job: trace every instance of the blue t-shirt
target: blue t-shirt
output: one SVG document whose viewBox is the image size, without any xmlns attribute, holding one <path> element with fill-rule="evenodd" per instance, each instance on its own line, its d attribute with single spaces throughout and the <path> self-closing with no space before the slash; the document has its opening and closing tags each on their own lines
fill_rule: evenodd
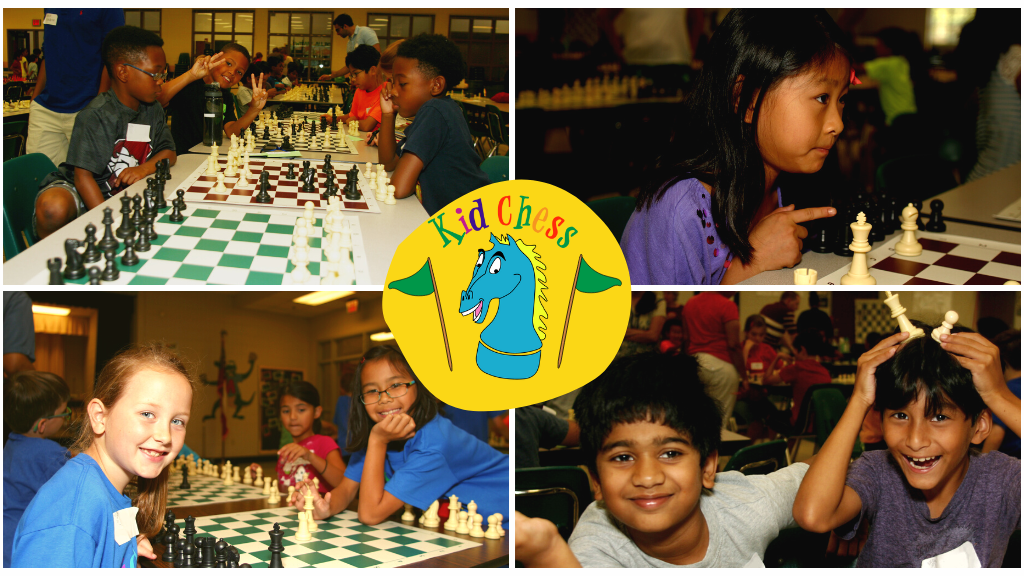
<svg viewBox="0 0 1024 576">
<path fill-rule="evenodd" d="M 402 155 L 409 153 L 416 155 L 423 163 L 423 168 L 419 176 L 424 209 L 431 215 L 465 194 L 491 183 L 488 177 L 480 168 L 481 159 L 474 148 L 470 132 L 460 108 L 449 96 L 433 98 L 419 108 L 414 122 L 405 129 L 406 139 L 397 152 Z"/>
<path fill-rule="evenodd" d="M 88 9 L 72 8 L 44 8 L 44 14 L 56 16 L 56 23 L 51 25 L 44 22 L 44 42 L 42 47 L 46 71 L 46 85 L 35 101 L 51 111 L 62 113 L 75 113 L 86 107 L 97 95 L 99 89 L 102 69 L 101 44 L 107 33 L 117 27 L 125 25 L 123 8 Z"/>
<path fill-rule="evenodd" d="M 993 424 L 998 425 L 1006 430 L 1003 441 L 998 449 L 999 451 L 1015 457 L 1019 459 L 1021 455 L 1021 438 L 1011 431 L 1008 428 L 999 418 L 993 415 Z M 1020 377 L 1007 381 L 1008 388 L 1019 398 L 1021 397 L 1021 378 Z"/>
<path fill-rule="evenodd" d="M 11 566 L 11 552 L 15 531 L 22 515 L 39 488 L 47 482 L 67 461 L 69 457 L 67 450 L 54 441 L 49 439 L 29 437 L 12 432 L 3 451 L 4 471 L 3 490 L 4 525 L 3 540 L 4 551 L 3 566 L 6 568 Z"/>
<path fill-rule="evenodd" d="M 475 500 L 478 512 L 485 519 L 493 513 L 503 514 L 503 527 L 507 528 L 509 519 L 509 458 L 459 428 L 443 417 L 436 417 L 418 431 L 413 438 L 407 441 L 402 451 L 387 451 L 385 463 L 386 491 L 403 502 L 424 510 L 437 499 L 455 494 L 463 505 Z M 346 477 L 360 483 L 366 453 L 365 449 L 353 454 L 345 473 Z"/>
<path fill-rule="evenodd" d="M 352 396 L 341 395 L 338 399 L 336 404 L 334 417 L 333 421 L 338 430 L 338 435 L 337 442 L 343 456 L 351 454 L 345 450 L 348 442 L 348 422 Z"/>
<path fill-rule="evenodd" d="M 488 411 L 480 412 L 463 410 L 449 405 L 445 405 L 444 410 L 444 416 L 453 422 L 456 426 L 469 433 L 480 440 L 486 443 L 489 441 L 489 428 L 488 423 L 490 419 L 499 416 L 504 415 L 505 411 Z"/>
<path fill-rule="evenodd" d="M 80 454 L 67 462 L 39 491 L 25 511 L 14 535 L 12 567 L 72 567 L 117 568 L 137 566 L 137 540 L 133 537 L 121 545 L 116 544 L 114 513 L 132 506 L 130 499 L 118 492 L 95 461 L 87 454 Z"/>
</svg>

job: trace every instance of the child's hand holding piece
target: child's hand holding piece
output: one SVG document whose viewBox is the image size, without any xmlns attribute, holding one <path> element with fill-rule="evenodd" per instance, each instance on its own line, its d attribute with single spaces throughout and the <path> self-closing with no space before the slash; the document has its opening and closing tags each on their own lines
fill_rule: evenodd
<svg viewBox="0 0 1024 576">
<path fill-rule="evenodd" d="M 955 359 L 965 368 L 971 372 L 975 386 L 980 396 L 988 403 L 988 399 L 997 395 L 1006 387 L 998 348 L 978 333 L 961 332 L 952 334 L 946 334 L 941 337 L 941 345 L 944 350 L 953 354 Z"/>
<path fill-rule="evenodd" d="M 295 442 L 292 442 L 282 447 L 278 452 L 279 459 L 283 460 L 285 462 L 290 462 L 300 457 L 309 460 L 309 453 L 308 449 Z"/>
</svg>

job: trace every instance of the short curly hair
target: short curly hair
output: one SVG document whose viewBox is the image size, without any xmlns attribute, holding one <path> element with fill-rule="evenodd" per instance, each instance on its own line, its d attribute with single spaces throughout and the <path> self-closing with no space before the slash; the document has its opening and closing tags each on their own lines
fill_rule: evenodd
<svg viewBox="0 0 1024 576">
<path fill-rule="evenodd" d="M 101 52 L 103 63 L 112 77 L 113 73 L 113 66 L 121 62 L 138 63 L 147 58 L 147 50 L 149 46 L 163 47 L 164 41 L 154 33 L 138 27 L 125 25 L 111 30 L 104 39 L 101 46 Z"/>
<path fill-rule="evenodd" d="M 345 60 L 346 65 L 352 68 L 364 71 L 368 71 L 373 67 L 378 65 L 380 60 L 381 54 L 373 46 L 365 45 L 360 45 L 354 50 L 348 53 Z"/>
<path fill-rule="evenodd" d="M 440 76 L 445 78 L 445 93 L 461 82 L 465 75 L 465 62 L 459 49 L 451 40 L 441 35 L 424 33 L 406 40 L 398 48 L 397 57 L 418 59 L 418 69 L 430 78 Z"/>
</svg>

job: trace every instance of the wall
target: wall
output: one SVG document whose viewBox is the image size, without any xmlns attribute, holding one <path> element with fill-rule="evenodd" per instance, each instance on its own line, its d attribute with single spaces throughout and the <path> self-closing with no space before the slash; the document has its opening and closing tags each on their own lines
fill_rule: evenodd
<svg viewBox="0 0 1024 576">
<path fill-rule="evenodd" d="M 245 400 L 258 390 L 258 370 L 262 367 L 301 369 L 308 375 L 314 374 L 313 347 L 314 341 L 309 332 L 310 319 L 242 309 L 233 306 L 231 292 L 139 292 L 137 299 L 137 342 L 162 340 L 175 345 L 182 354 L 196 364 L 196 373 L 205 374 L 207 380 L 216 381 L 217 369 L 213 364 L 220 357 L 220 330 L 226 330 L 226 359 L 236 363 L 240 372 L 247 370 L 249 352 L 255 352 L 258 356 L 253 373 L 238 385 Z M 195 399 L 185 442 L 204 457 L 220 457 L 220 425 L 219 412 L 216 418 L 203 422 L 203 415 L 209 415 L 217 396 L 216 387 L 204 385 Z M 258 455 L 258 397 L 238 413 L 245 419 L 230 418 L 235 409 L 230 398 L 227 399 L 229 435 L 225 443 L 225 454 L 229 457 Z"/>
<path fill-rule="evenodd" d="M 7 62 L 9 57 L 8 54 L 7 29 L 43 30 L 41 25 L 37 27 L 32 26 L 32 19 L 42 20 L 44 13 L 44 8 L 3 8 L 3 25 L 4 29 L 3 42 L 3 62 Z"/>
</svg>

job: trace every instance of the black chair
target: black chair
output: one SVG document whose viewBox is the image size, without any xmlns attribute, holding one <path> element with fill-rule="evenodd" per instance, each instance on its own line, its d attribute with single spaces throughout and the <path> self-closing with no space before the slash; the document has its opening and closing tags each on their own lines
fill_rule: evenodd
<svg viewBox="0 0 1024 576">
<path fill-rule="evenodd" d="M 786 440 L 781 439 L 741 448 L 728 460 L 723 472 L 737 470 L 746 475 L 760 475 L 772 473 L 789 465 Z"/>
<path fill-rule="evenodd" d="M 893 159 L 881 164 L 876 171 L 876 188 L 889 195 L 894 195 L 903 201 L 924 200 L 956 187 L 958 184 L 953 174 L 952 166 L 936 155 L 913 155 Z"/>
<path fill-rule="evenodd" d="M 545 518 L 554 523 L 562 537 L 567 540 L 571 534 L 580 516 L 593 499 L 590 489 L 589 478 L 582 468 L 568 466 L 515 469 L 515 510 L 527 516 Z"/>
</svg>

